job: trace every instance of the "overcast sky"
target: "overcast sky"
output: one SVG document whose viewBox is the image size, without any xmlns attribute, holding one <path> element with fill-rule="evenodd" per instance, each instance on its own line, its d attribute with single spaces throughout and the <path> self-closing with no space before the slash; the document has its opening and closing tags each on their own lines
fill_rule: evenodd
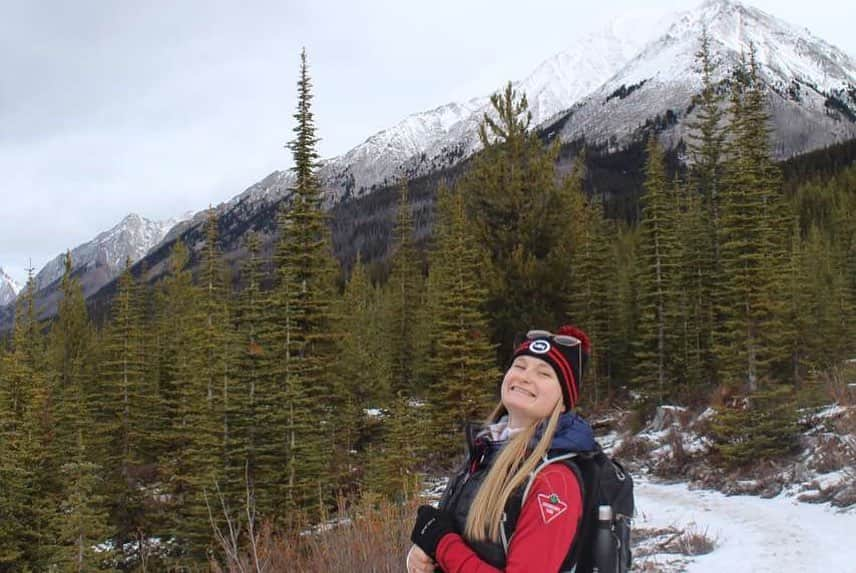
<svg viewBox="0 0 856 573">
<path fill-rule="evenodd" d="M 307 47 L 316 98 L 314 103 L 322 157 L 337 156 L 409 114 L 454 101 L 489 94 L 509 80 L 522 79 L 541 62 L 628 11 L 652 21 L 695 4 L 672 0 L 599 2 L 520 0 L 267 1 L 256 1 L 0 0 L 0 265 L 22 283 L 30 259 L 36 270 L 62 251 L 89 240 L 133 211 L 148 218 L 163 219 L 225 201 L 274 170 L 290 167 L 291 159 L 283 145 L 292 137 L 299 50 Z M 855 11 L 850 2 L 827 0 L 753 0 L 753 5 L 807 29 L 852 55 L 856 54 Z"/>
</svg>

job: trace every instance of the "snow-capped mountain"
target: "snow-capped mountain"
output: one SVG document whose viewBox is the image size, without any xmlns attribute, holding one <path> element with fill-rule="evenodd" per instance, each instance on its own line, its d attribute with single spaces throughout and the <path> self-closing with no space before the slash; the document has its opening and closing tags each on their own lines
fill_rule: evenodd
<svg viewBox="0 0 856 573">
<path fill-rule="evenodd" d="M 668 125 L 661 137 L 668 144 L 686 135 L 682 123 L 700 86 L 695 59 L 702 30 L 707 28 L 714 57 L 720 62 L 720 75 L 728 74 L 740 56 L 754 46 L 763 80 L 769 89 L 768 102 L 773 121 L 774 155 L 783 158 L 856 136 L 856 66 L 852 57 L 808 32 L 757 9 L 731 0 L 708 0 L 694 9 L 665 19 L 645 33 L 632 20 L 616 21 L 606 29 L 575 43 L 573 47 L 539 64 L 528 77 L 513 84 L 517 90 L 526 93 L 532 113 L 532 126 L 544 129 L 556 127 L 563 142 L 585 139 L 590 144 L 609 143 L 618 148 L 638 136 L 640 128 L 657 120 Z M 412 115 L 373 136 L 344 154 L 323 161 L 319 173 L 328 207 L 346 196 L 360 196 L 404 177 L 413 178 L 455 165 L 479 149 L 478 124 L 490 107 L 488 95 L 461 102 L 455 102 Z M 219 208 L 221 212 L 233 209 L 255 210 L 283 198 L 292 181 L 290 172 L 275 172 Z"/>
<path fill-rule="evenodd" d="M 135 262 L 144 256 L 151 248 L 159 243 L 170 229 L 186 217 L 169 219 L 164 221 L 153 221 L 135 214 L 129 214 L 122 221 L 112 228 L 96 236 L 93 240 L 71 249 L 72 267 L 74 271 L 82 270 L 86 271 L 99 268 L 104 279 L 108 280 L 118 275 L 124 267 L 127 259 Z M 44 289 L 60 278 L 64 271 L 64 262 L 65 254 L 61 254 L 46 264 L 37 274 L 35 278 L 37 290 Z"/>
<path fill-rule="evenodd" d="M 359 196 L 371 191 L 373 187 L 392 184 L 402 177 L 413 178 L 453 165 L 479 150 L 478 127 L 485 113 L 491 109 L 489 94 L 461 102 L 452 102 L 424 112 L 414 113 L 391 127 L 375 134 L 344 154 L 322 161 L 319 175 L 326 192 L 325 201 L 328 206 L 349 195 Z M 522 80 L 513 82 L 515 89 L 527 95 L 534 127 L 572 106 L 607 80 L 643 47 L 646 37 L 637 30 L 629 34 L 635 23 L 626 18 L 614 22 L 602 31 L 591 34 L 568 49 L 544 61 Z M 221 212 L 238 206 L 269 204 L 284 196 L 292 182 L 291 172 L 276 171 L 220 207 Z"/>
<path fill-rule="evenodd" d="M 0 306 L 3 306 L 12 302 L 15 300 L 22 287 L 0 267 Z"/>
<path fill-rule="evenodd" d="M 754 47 L 771 117 L 771 139 L 776 156 L 786 157 L 856 136 L 856 66 L 852 57 L 808 32 L 754 8 L 729 0 L 707 0 L 695 9 L 675 15 L 652 26 L 625 20 L 577 42 L 569 49 L 543 62 L 513 86 L 527 95 L 532 115 L 532 127 L 568 143 L 584 139 L 587 144 L 608 144 L 606 149 L 619 149 L 656 124 L 660 139 L 669 145 L 686 136 L 685 120 L 694 113 L 692 101 L 701 84 L 694 62 L 702 30 L 707 30 L 713 55 L 720 65 L 720 78 L 729 73 L 742 54 Z M 402 177 L 410 179 L 438 172 L 465 160 L 479 149 L 478 127 L 485 113 L 490 111 L 489 95 L 452 103 L 409 116 L 339 156 L 322 160 L 318 175 L 324 191 L 325 206 L 335 209 L 343 198 L 363 196 L 393 184 Z M 135 262 L 148 251 L 148 280 L 163 272 L 167 248 L 154 248 L 181 236 L 192 246 L 200 240 L 204 211 L 173 226 L 177 221 L 158 223 L 131 216 L 109 231 L 71 251 L 75 268 L 81 269 L 85 295 L 94 292 L 118 274 L 128 256 Z M 242 238 L 248 230 L 260 231 L 268 242 L 276 235 L 275 210 L 288 194 L 294 178 L 289 171 L 276 171 L 216 208 L 224 249 L 235 262 L 241 259 Z M 360 250 L 368 240 L 361 229 L 373 229 L 372 241 L 383 242 L 383 220 L 390 211 L 387 197 L 374 204 L 347 206 L 360 212 L 339 215 L 350 222 L 339 230 L 342 243 Z M 62 257 L 56 258 L 36 276 L 40 288 L 48 287 L 62 275 Z M 373 243 L 367 247 L 380 254 L 384 248 Z M 426 186 L 431 184 L 428 178 L 419 180 Z"/>
<path fill-rule="evenodd" d="M 345 154 L 325 162 L 319 174 L 329 191 L 328 200 L 334 202 L 346 192 L 358 196 L 378 185 L 388 185 L 402 176 L 412 178 L 450 166 L 471 155 L 480 148 L 478 127 L 485 113 L 491 109 L 490 96 L 481 96 L 462 103 L 451 103 L 426 112 L 414 114 L 398 124 L 373 136 Z M 544 61 L 524 79 L 513 83 L 515 90 L 526 94 L 532 116 L 532 127 L 538 125 L 573 105 L 607 80 L 644 46 L 645 34 L 626 34 L 625 29 L 630 27 L 627 21 L 616 21 L 604 30 L 590 35 L 566 50 Z"/>
<path fill-rule="evenodd" d="M 645 122 L 659 116 L 666 119 L 665 141 L 674 142 L 686 134 L 681 122 L 691 110 L 692 96 L 700 91 L 701 83 L 695 60 L 701 34 L 706 29 L 710 39 L 711 52 L 719 64 L 719 81 L 737 65 L 741 56 L 754 47 L 761 79 L 768 89 L 767 101 L 772 118 L 774 154 L 782 158 L 856 136 L 856 61 L 847 54 L 811 34 L 808 30 L 796 27 L 758 9 L 731 0 L 708 0 L 696 9 L 679 15 L 663 34 L 651 42 L 612 77 L 569 113 L 560 133 L 561 140 L 570 141 L 583 137 L 590 143 L 606 142 L 619 147 L 632 139 Z"/>
</svg>

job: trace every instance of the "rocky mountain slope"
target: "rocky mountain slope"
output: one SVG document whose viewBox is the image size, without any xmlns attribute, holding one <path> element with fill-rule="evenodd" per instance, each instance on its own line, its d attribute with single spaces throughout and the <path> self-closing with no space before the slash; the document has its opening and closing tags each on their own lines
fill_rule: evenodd
<svg viewBox="0 0 856 573">
<path fill-rule="evenodd" d="M 636 146 L 643 135 L 654 130 L 665 144 L 673 144 L 686 136 L 685 120 L 693 114 L 692 98 L 701 86 L 694 59 L 703 28 L 708 31 L 714 56 L 720 63 L 720 77 L 726 76 L 742 54 L 755 47 L 771 116 L 771 141 L 775 157 L 786 157 L 856 137 L 856 64 L 849 55 L 797 27 L 764 12 L 730 0 L 708 0 L 699 6 L 665 21 L 662 28 L 639 34 L 631 22 L 621 22 L 575 43 L 573 47 L 541 63 L 514 87 L 527 94 L 533 116 L 532 126 L 548 139 L 558 137 L 563 144 L 563 161 L 583 142 L 620 159 L 604 160 L 600 170 L 634 171 L 621 162 L 638 160 Z M 377 246 L 387 238 L 394 210 L 396 182 L 403 176 L 409 180 L 418 233 L 428 234 L 435 188 L 440 179 L 455 177 L 479 148 L 477 126 L 489 108 L 489 96 L 479 96 L 464 102 L 454 102 L 411 115 L 340 156 L 323 160 L 319 173 L 339 255 L 353 256 L 357 249 L 375 256 L 385 251 Z M 127 255 L 134 260 L 148 251 L 143 260 L 149 281 L 161 275 L 170 244 L 180 236 L 192 246 L 200 242 L 203 212 L 174 226 L 162 239 L 153 240 L 163 229 L 142 221 L 109 231 L 71 252 L 87 296 L 113 278 Z M 275 232 L 276 211 L 288 198 L 292 177 L 288 171 L 275 171 L 217 208 L 222 246 L 229 261 L 241 260 L 243 237 L 249 229 L 258 231 L 269 249 Z M 37 276 L 41 288 L 49 289 L 62 270 L 59 257 Z M 133 251 L 110 243 L 121 236 L 136 244 Z"/>
</svg>

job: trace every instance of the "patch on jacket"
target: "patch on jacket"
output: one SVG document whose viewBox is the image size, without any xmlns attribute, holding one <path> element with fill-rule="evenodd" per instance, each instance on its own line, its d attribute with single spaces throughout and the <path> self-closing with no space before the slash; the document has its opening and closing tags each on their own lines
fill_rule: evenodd
<svg viewBox="0 0 856 573">
<path fill-rule="evenodd" d="M 542 518 L 545 524 L 549 524 L 553 520 L 567 510 L 567 503 L 560 500 L 557 494 L 554 493 L 549 495 L 543 494 L 538 494 L 537 499 L 541 513 Z"/>
</svg>

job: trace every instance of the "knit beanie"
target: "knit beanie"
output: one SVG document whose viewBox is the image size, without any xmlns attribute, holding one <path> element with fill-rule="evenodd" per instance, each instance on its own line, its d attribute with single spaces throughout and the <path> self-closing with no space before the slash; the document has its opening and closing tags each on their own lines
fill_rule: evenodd
<svg viewBox="0 0 856 573">
<path fill-rule="evenodd" d="M 512 359 L 522 355 L 532 356 L 543 360 L 552 366 L 559 380 L 566 409 L 568 412 L 575 407 L 579 399 L 579 392 L 582 375 L 587 365 L 590 356 L 591 348 L 590 340 L 584 331 L 575 326 L 565 325 L 549 335 L 545 334 L 524 340 L 514 351 Z M 570 346 L 556 342 L 555 337 L 561 335 L 570 336 L 581 342 Z M 529 331 L 533 332 L 545 332 L 543 331 Z"/>
</svg>

